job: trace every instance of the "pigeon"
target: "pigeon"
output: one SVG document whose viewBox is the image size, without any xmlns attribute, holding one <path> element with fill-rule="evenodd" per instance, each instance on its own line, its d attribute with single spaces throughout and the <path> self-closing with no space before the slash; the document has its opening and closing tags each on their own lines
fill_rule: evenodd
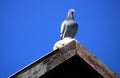
<svg viewBox="0 0 120 78">
<path fill-rule="evenodd" d="M 75 38 L 74 37 L 76 34 L 78 30 L 78 25 L 76 21 L 74 19 L 73 13 L 76 11 L 74 9 L 70 9 L 68 12 L 66 19 L 62 22 L 61 27 L 60 36 L 61 40 L 62 40 L 67 37 L 71 38 Z"/>
</svg>

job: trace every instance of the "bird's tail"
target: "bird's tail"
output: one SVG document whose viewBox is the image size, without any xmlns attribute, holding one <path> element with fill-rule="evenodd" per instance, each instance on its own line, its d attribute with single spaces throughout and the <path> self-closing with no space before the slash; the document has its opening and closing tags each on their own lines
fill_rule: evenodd
<svg viewBox="0 0 120 78">
<path fill-rule="evenodd" d="M 62 40 L 63 39 L 61 34 L 60 36 L 60 40 Z"/>
</svg>

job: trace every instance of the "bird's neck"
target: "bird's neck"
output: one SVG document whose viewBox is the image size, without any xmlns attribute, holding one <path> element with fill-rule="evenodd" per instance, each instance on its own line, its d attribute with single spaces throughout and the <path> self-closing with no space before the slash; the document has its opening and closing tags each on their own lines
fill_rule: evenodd
<svg viewBox="0 0 120 78">
<path fill-rule="evenodd" d="M 66 20 L 67 18 L 67 20 L 71 19 L 75 19 L 74 18 L 73 14 L 68 13 Z"/>
</svg>

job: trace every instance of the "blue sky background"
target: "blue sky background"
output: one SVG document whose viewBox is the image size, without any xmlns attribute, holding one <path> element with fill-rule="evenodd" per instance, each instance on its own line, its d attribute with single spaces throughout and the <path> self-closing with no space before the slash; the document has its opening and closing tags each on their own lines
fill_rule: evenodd
<svg viewBox="0 0 120 78">
<path fill-rule="evenodd" d="M 120 0 L 42 0 L 44 1 L 38 0 L 0 0 L 0 54 L 0 78 L 6 78 L 10 75 L 16 72 L 25 66 L 29 64 L 39 58 L 43 56 L 47 53 L 51 51 L 53 46 L 55 42 L 59 40 L 61 22 L 66 18 L 67 11 L 72 8 L 76 10 L 74 14 L 75 18 L 79 25 L 79 30 L 76 36 L 76 39 L 85 47 L 90 51 L 112 70 L 118 74 L 120 75 Z"/>
</svg>

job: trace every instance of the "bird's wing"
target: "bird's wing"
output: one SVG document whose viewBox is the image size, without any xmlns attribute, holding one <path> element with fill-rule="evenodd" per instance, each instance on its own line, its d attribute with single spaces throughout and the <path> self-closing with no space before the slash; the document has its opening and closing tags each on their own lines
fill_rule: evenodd
<svg viewBox="0 0 120 78">
<path fill-rule="evenodd" d="M 67 20 L 63 21 L 61 25 L 61 29 L 60 33 L 61 35 L 60 36 L 61 40 L 64 34 L 66 22 L 66 21 Z"/>
</svg>

